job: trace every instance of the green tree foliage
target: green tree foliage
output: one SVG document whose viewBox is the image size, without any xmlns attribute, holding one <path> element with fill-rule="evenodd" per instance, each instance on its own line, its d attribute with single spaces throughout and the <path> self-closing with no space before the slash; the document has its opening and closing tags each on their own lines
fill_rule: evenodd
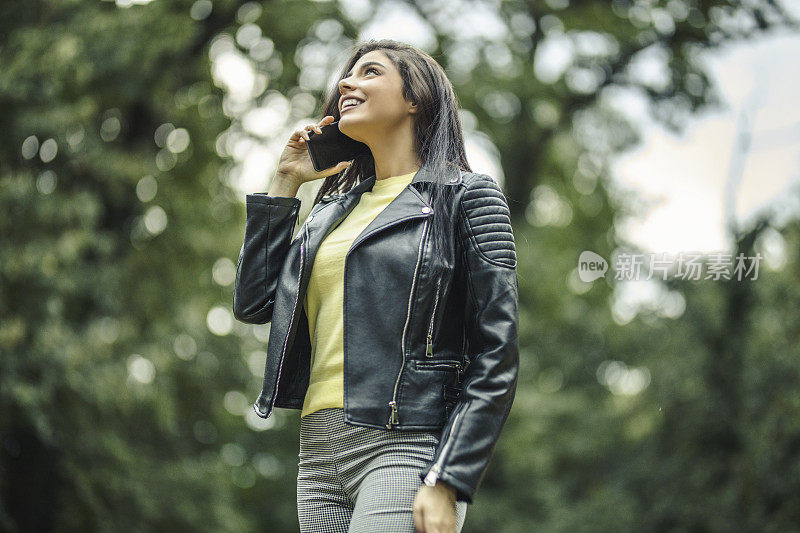
<svg viewBox="0 0 800 533">
<path fill-rule="evenodd" d="M 0 529 L 10 531 L 89 530 L 296 531 L 297 412 L 278 409 L 266 423 L 249 409 L 260 385 L 266 329 L 231 322 L 231 273 L 242 237 L 244 215 L 229 139 L 272 140 L 243 126 L 246 111 L 277 95 L 291 99 L 291 118 L 314 117 L 336 57 L 363 28 L 385 15 L 384 3 L 312 2 L 157 1 L 123 8 L 111 2 L 6 0 L 0 7 L 0 433 Z M 608 255 L 620 244 L 613 222 L 634 204 L 607 185 L 610 158 L 638 141 L 635 128 L 620 108 L 620 98 L 643 98 L 663 124 L 678 129 L 688 115 L 717 100 L 697 56 L 700 51 L 793 24 L 774 1 L 549 2 L 404 2 L 405 10 L 434 37 L 432 52 L 453 78 L 468 128 L 484 132 L 498 148 L 517 239 L 521 296 L 521 379 L 516 403 L 478 498 L 469 511 L 465 531 L 787 530 L 797 523 L 798 408 L 797 373 L 798 231 L 797 226 L 775 227 L 769 220 L 738 236 L 738 247 L 751 253 L 767 235 L 792 249 L 782 270 L 764 271 L 758 281 L 675 283 L 666 288 L 682 295 L 687 309 L 677 319 L 646 311 L 624 326 L 612 320 L 613 283 L 597 282 L 588 290 L 575 288 L 574 269 L 581 249 Z M 266 88 L 244 103 L 232 104 L 213 76 L 212 49 L 222 35 L 269 81 Z M 617 394 L 601 377 L 611 363 L 629 370 L 647 369 L 650 385 L 636 395 Z M 561 71 L 538 71 L 535 59 L 553 48 L 573 51 Z M 663 61 L 663 80 L 644 79 L 634 65 L 648 53 Z M 241 28 L 257 26 L 274 49 L 257 52 Z M 491 35 L 488 14 L 505 29 Z M 467 20 L 483 13 L 485 25 Z"/>
</svg>

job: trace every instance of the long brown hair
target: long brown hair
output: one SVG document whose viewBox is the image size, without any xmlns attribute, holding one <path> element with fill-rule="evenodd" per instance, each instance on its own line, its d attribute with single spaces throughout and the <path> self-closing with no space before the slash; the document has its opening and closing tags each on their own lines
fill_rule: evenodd
<svg viewBox="0 0 800 533">
<path fill-rule="evenodd" d="M 403 98 L 417 104 L 418 111 L 414 116 L 415 149 L 423 164 L 436 175 L 440 176 L 461 169 L 471 173 L 466 157 L 461 127 L 458 115 L 458 101 L 450 81 L 441 65 L 426 52 L 411 45 L 390 39 L 380 39 L 356 44 L 353 51 L 330 90 L 323 107 L 322 116 L 332 115 L 337 122 L 340 118 L 338 103 L 341 95 L 338 82 L 345 77 L 361 56 L 373 50 L 380 50 L 390 59 L 401 75 Z M 314 201 L 319 202 L 325 194 L 347 192 L 359 182 L 374 175 L 374 160 L 370 152 L 356 158 L 344 171 L 326 177 Z M 440 253 L 445 251 L 443 237 L 446 232 L 452 232 L 453 187 L 441 180 L 430 184 L 433 209 L 433 232 L 435 246 Z"/>
</svg>

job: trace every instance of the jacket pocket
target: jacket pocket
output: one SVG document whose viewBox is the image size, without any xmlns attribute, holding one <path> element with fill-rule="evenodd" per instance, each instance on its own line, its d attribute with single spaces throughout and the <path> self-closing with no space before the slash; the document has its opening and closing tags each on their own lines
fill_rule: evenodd
<svg viewBox="0 0 800 533">
<path fill-rule="evenodd" d="M 449 360 L 415 360 L 414 362 L 416 369 L 424 371 L 424 370 L 443 371 L 461 372 L 463 368 L 461 361 Z"/>
<path fill-rule="evenodd" d="M 446 396 L 444 387 L 448 386 L 450 391 L 458 385 L 460 362 L 454 359 L 440 359 L 436 361 L 415 359 L 407 360 L 407 368 L 400 388 L 399 401 L 401 412 L 401 419 L 404 423 L 441 428 L 447 419 L 447 397 L 452 404 L 452 396 Z"/>
</svg>

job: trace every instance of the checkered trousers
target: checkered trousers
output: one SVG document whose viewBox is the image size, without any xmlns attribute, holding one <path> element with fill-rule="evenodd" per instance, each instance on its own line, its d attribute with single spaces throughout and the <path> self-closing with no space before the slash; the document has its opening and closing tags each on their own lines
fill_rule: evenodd
<svg viewBox="0 0 800 533">
<path fill-rule="evenodd" d="M 345 422 L 343 409 L 338 407 L 321 409 L 301 418 L 299 465 L 297 485 L 298 518 L 301 532 L 347 533 L 368 532 L 414 533 L 413 514 L 413 501 L 422 482 L 418 473 L 433 459 L 440 436 L 438 431 L 416 430 L 390 430 L 351 425 Z M 462 530 L 468 503 L 460 500 L 456 503 L 457 531 Z"/>
</svg>

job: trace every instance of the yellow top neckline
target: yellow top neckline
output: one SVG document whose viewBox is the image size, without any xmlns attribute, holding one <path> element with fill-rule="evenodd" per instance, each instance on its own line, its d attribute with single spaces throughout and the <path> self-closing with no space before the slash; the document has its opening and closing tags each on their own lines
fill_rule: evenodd
<svg viewBox="0 0 800 533">
<path fill-rule="evenodd" d="M 377 190 L 381 190 L 401 182 L 409 180 L 418 172 L 414 171 L 409 173 L 401 175 L 394 176 L 381 179 L 376 179 L 373 185 L 373 191 Z"/>
</svg>

